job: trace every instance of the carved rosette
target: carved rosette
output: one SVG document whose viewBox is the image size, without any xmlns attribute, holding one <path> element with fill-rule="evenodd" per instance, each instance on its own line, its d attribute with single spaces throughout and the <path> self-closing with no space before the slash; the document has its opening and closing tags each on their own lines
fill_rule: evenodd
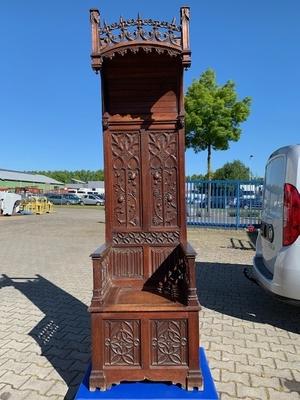
<svg viewBox="0 0 300 400">
<path fill-rule="evenodd" d="M 113 234 L 113 243 L 116 244 L 178 244 L 180 237 L 180 231 L 174 231 L 172 232 L 131 232 L 127 233 L 119 232 Z"/>
<path fill-rule="evenodd" d="M 177 182 L 178 174 L 177 172 L 178 168 L 178 134 L 174 132 L 170 133 L 149 133 L 149 140 L 150 165 L 151 183 L 151 192 L 153 193 L 151 222 L 152 226 L 163 226 L 167 227 L 172 226 L 178 226 Z"/>
<path fill-rule="evenodd" d="M 140 135 L 137 131 L 130 133 L 112 133 L 111 137 L 112 141 L 112 154 L 113 174 L 114 206 L 113 219 L 114 217 L 114 226 L 125 227 L 133 227 L 140 226 L 141 217 L 140 216 L 141 209 L 140 204 L 140 166 L 141 162 Z"/>
<path fill-rule="evenodd" d="M 151 320 L 152 340 L 152 365 L 186 365 L 187 363 L 188 342 L 187 337 L 187 321 L 184 319 L 180 320 Z"/>
<path fill-rule="evenodd" d="M 105 365 L 110 366 L 115 366 L 119 365 L 132 366 L 140 365 L 140 320 L 105 320 Z"/>
</svg>

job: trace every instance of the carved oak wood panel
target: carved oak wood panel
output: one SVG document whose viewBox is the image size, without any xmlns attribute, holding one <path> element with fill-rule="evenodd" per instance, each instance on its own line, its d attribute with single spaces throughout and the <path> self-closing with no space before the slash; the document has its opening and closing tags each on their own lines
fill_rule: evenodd
<svg viewBox="0 0 300 400">
<path fill-rule="evenodd" d="M 113 177 L 113 225 L 116 227 L 137 227 L 141 225 L 141 204 L 140 206 L 141 194 L 140 174 L 141 166 L 141 153 L 140 132 L 117 132 L 111 134 L 112 159 Z"/>
<path fill-rule="evenodd" d="M 152 347 L 152 358 L 151 363 L 153 366 L 166 365 L 186 365 L 187 363 L 188 350 L 187 327 L 187 319 L 175 320 L 169 320 L 152 320 L 151 323 Z"/>
<path fill-rule="evenodd" d="M 126 248 L 114 248 L 112 252 L 111 259 L 112 266 L 113 270 L 113 278 L 143 278 L 143 251 L 142 247 Z"/>
<path fill-rule="evenodd" d="M 151 132 L 149 135 L 149 159 L 151 179 L 152 206 L 151 209 L 151 226 L 156 227 L 178 227 L 178 168 L 178 132 Z"/>
<path fill-rule="evenodd" d="M 176 65 L 170 61 L 165 67 L 165 71 L 160 71 L 155 74 L 152 72 L 155 67 L 155 63 L 161 62 L 158 56 L 157 60 L 147 60 L 147 64 L 141 65 L 140 57 L 135 57 L 134 61 L 130 57 L 131 65 L 125 70 L 123 76 L 119 77 L 111 67 L 107 73 L 110 87 L 109 96 L 107 100 L 107 111 L 112 115 L 118 115 L 124 118 L 129 116 L 136 117 L 142 115 L 147 115 L 155 118 L 159 113 L 164 112 L 175 118 L 178 112 L 176 92 Z M 122 60 L 122 67 L 124 71 L 124 60 Z M 112 62 L 117 64 L 119 60 L 117 59 Z M 144 71 L 146 67 L 149 72 Z"/>
<path fill-rule="evenodd" d="M 105 350 L 105 366 L 139 366 L 141 363 L 140 351 L 141 339 L 140 320 L 105 320 L 104 323 L 105 338 L 104 336 Z"/>
<path fill-rule="evenodd" d="M 150 273 L 151 275 L 157 270 L 170 254 L 173 250 L 173 247 L 154 247 L 150 249 L 151 257 Z"/>
</svg>

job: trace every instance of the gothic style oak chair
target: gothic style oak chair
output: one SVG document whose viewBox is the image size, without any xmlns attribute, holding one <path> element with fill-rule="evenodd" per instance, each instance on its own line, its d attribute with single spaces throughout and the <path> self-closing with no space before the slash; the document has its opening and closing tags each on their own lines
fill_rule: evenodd
<svg viewBox="0 0 300 400">
<path fill-rule="evenodd" d="M 124 380 L 137 381 L 146 379 L 154 381 L 170 381 L 187 389 L 202 388 L 202 379 L 198 358 L 199 336 L 199 305 L 195 285 L 195 252 L 187 242 L 186 235 L 184 152 L 185 141 L 184 126 L 183 69 L 190 66 L 189 30 L 189 8 L 183 7 L 181 11 L 181 24 L 177 25 L 174 18 L 171 23 L 141 18 L 127 20 L 120 18 L 119 22 L 109 25 L 100 23 L 100 13 L 96 10 L 91 10 L 92 42 L 92 69 L 101 72 L 105 170 L 106 220 L 106 243 L 92 254 L 93 266 L 93 295 L 91 303 L 92 367 L 89 384 L 92 391 L 98 388 L 105 391 L 113 384 Z"/>
</svg>

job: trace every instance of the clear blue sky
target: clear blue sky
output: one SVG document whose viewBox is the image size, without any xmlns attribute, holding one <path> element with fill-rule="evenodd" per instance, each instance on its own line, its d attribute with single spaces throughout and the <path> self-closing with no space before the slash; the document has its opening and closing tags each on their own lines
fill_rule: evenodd
<svg viewBox="0 0 300 400">
<path fill-rule="evenodd" d="M 134 18 L 139 10 L 142 16 L 170 20 L 174 16 L 179 17 L 179 6 L 187 5 L 191 6 L 191 26 L 192 66 L 185 75 L 185 88 L 208 67 L 216 70 L 218 83 L 222 84 L 229 79 L 235 80 L 239 97 L 251 96 L 253 100 L 251 116 L 243 126 L 243 133 L 240 141 L 231 145 L 228 151 L 213 152 L 213 169 L 221 167 L 225 162 L 239 159 L 249 166 L 254 174 L 263 175 L 265 162 L 271 152 L 281 146 L 300 142 L 300 0 L 244 0 L 137 1 L 91 0 L 1 0 L 0 9 L 0 168 L 21 170 L 96 169 L 103 167 L 100 95 L 99 77 L 93 73 L 90 67 L 90 43 L 89 8 L 100 8 L 101 13 L 108 22 L 114 22 L 121 15 Z M 194 154 L 190 149 L 186 154 L 186 174 L 206 173 L 206 153 Z"/>
</svg>

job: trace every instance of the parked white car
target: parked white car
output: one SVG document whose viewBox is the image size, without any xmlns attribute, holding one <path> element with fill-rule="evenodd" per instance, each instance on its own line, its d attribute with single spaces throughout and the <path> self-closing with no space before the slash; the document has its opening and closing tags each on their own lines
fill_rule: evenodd
<svg viewBox="0 0 300 400">
<path fill-rule="evenodd" d="M 254 258 L 254 270 L 255 276 L 259 284 L 263 286 L 266 290 L 284 298 L 296 300 L 300 300 L 300 193 L 300 145 L 294 145 L 281 148 L 274 152 L 270 157 L 266 166 L 261 230 L 258 236 L 256 246 L 256 254 Z"/>
</svg>

